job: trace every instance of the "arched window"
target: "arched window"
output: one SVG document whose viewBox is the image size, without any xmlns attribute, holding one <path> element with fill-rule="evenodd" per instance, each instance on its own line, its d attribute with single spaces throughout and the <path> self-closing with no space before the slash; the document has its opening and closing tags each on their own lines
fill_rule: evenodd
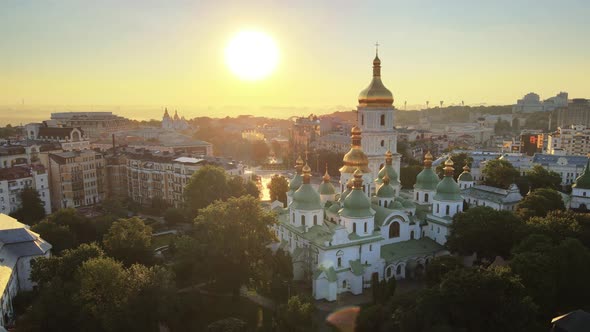
<svg viewBox="0 0 590 332">
<path fill-rule="evenodd" d="M 391 277 L 392 273 L 392 269 L 391 266 L 389 266 L 386 271 L 386 274 L 388 278 Z"/>
<path fill-rule="evenodd" d="M 437 202 L 436 207 L 436 213 L 439 213 L 439 205 Z"/>
<path fill-rule="evenodd" d="M 396 221 L 392 223 L 391 224 L 389 228 L 389 238 L 399 237 L 400 231 L 400 224 Z"/>
<path fill-rule="evenodd" d="M 381 126 L 385 126 L 385 116 L 383 113 L 380 117 L 380 124 Z"/>
<path fill-rule="evenodd" d="M 384 148 L 384 142 L 385 144 L 384 140 L 381 140 L 380 144 L 382 148 L 383 146 Z"/>
<path fill-rule="evenodd" d="M 353 222 L 353 232 L 356 233 L 356 224 L 357 223 Z"/>
<path fill-rule="evenodd" d="M 340 250 L 336 253 L 337 259 L 337 266 L 340 267 L 342 266 L 342 258 L 343 254 L 344 254 L 342 250 Z"/>
<path fill-rule="evenodd" d="M 342 261 L 341 257 L 338 257 L 337 260 L 337 266 L 340 267 L 342 266 Z"/>
<path fill-rule="evenodd" d="M 401 265 L 398 265 L 396 270 L 396 274 L 399 275 L 401 275 L 402 270 L 401 269 Z"/>
<path fill-rule="evenodd" d="M 410 239 L 414 239 L 415 235 L 414 236 L 414 231 L 412 230 L 410 234 Z"/>
<path fill-rule="evenodd" d="M 416 198 L 414 199 L 419 200 L 419 194 L 420 193 L 416 192 Z"/>
<path fill-rule="evenodd" d="M 426 193 L 424 195 L 424 200 L 427 204 L 429 200 L 429 195 L 430 194 Z"/>
<path fill-rule="evenodd" d="M 295 223 L 295 215 L 296 214 L 292 213 L 292 222 Z"/>
<path fill-rule="evenodd" d="M 364 115 L 361 115 L 361 125 L 364 125 Z"/>
<path fill-rule="evenodd" d="M 342 288 L 346 288 L 347 287 L 347 283 L 346 280 L 343 280 L 342 284 Z"/>
<path fill-rule="evenodd" d="M 313 218 L 313 224 L 316 225 L 317 225 L 317 215 L 314 215 Z"/>
<path fill-rule="evenodd" d="M 368 224 L 366 221 L 364 224 L 364 232 L 367 233 L 368 231 Z"/>
<path fill-rule="evenodd" d="M 450 213 L 450 207 L 448 204 L 446 207 L 445 213 L 446 211 L 446 215 L 449 215 Z"/>
<path fill-rule="evenodd" d="M 385 208 L 386 206 L 387 208 L 387 201 L 385 201 L 383 203 Z"/>
<path fill-rule="evenodd" d="M 306 223 L 305 218 L 305 217 L 303 214 L 301 217 L 301 223 L 304 227 L 305 225 L 305 221 Z"/>
</svg>

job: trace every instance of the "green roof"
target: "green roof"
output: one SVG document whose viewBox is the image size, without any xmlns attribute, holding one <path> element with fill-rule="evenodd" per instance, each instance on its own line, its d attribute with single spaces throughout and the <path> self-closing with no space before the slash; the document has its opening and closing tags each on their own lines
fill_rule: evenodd
<svg viewBox="0 0 590 332">
<path fill-rule="evenodd" d="M 388 263 L 395 262 L 400 260 L 407 259 L 418 256 L 421 256 L 429 254 L 433 254 L 444 249 L 444 247 L 433 240 L 427 237 L 415 240 L 411 240 L 385 245 L 381 247 L 381 257 Z"/>
<path fill-rule="evenodd" d="M 416 182 L 414 186 L 415 189 L 428 190 L 435 190 L 440 180 L 439 178 L 431 168 L 425 168 L 416 176 Z"/>
<path fill-rule="evenodd" d="M 434 197 L 435 200 L 448 201 L 462 201 L 463 199 L 461 195 L 461 191 L 458 185 L 455 181 L 452 176 L 445 176 L 438 184 L 436 187 L 436 193 Z"/>
<path fill-rule="evenodd" d="M 473 177 L 470 172 L 467 172 L 465 171 L 461 173 L 458 178 L 458 181 L 470 182 L 474 181 L 473 178 Z"/>
<path fill-rule="evenodd" d="M 348 188 L 343 192 L 341 193 L 340 198 L 340 202 L 344 202 L 345 198 L 352 192 L 352 189 L 348 189 Z"/>
<path fill-rule="evenodd" d="M 589 158 L 585 167 L 581 175 L 576 179 L 575 184 L 571 187 L 574 187 L 580 189 L 590 189 L 590 158 Z"/>
<path fill-rule="evenodd" d="M 377 196 L 383 198 L 391 198 L 395 197 L 395 188 L 390 184 L 388 184 L 382 183 L 379 187 L 377 191 Z"/>
<path fill-rule="evenodd" d="M 320 266 L 314 273 L 314 279 L 318 279 L 324 272 L 329 282 L 333 282 L 337 281 L 337 275 L 335 269 L 332 267 L 327 268 L 323 266 Z"/>
<path fill-rule="evenodd" d="M 320 196 L 318 192 L 309 184 L 302 184 L 297 191 L 293 194 L 292 208 L 299 210 L 318 210 L 322 208 Z"/>
<path fill-rule="evenodd" d="M 334 195 L 335 193 L 335 189 L 331 182 L 322 182 L 319 186 L 318 190 L 321 195 Z"/>
<path fill-rule="evenodd" d="M 296 173 L 294 177 L 291 180 L 289 184 L 290 191 L 293 192 L 297 190 L 302 185 L 303 181 L 303 179 L 301 175 L 297 173 Z"/>
<path fill-rule="evenodd" d="M 381 169 L 378 174 L 378 178 L 376 180 L 377 183 L 382 183 L 383 176 L 384 178 L 386 173 L 390 179 L 391 183 L 398 183 L 398 175 L 392 165 L 387 165 L 386 163 Z"/>
<path fill-rule="evenodd" d="M 394 201 L 391 208 L 395 210 L 403 210 L 403 204 L 398 201 Z"/>
<path fill-rule="evenodd" d="M 339 204 L 335 202 L 328 208 L 328 212 L 335 214 L 338 214 L 338 212 L 341 208 L 340 204 Z"/>
<path fill-rule="evenodd" d="M 351 269 L 351 271 L 354 275 L 359 276 L 363 274 L 365 269 L 365 268 L 361 262 L 360 263 L 360 259 L 356 259 L 358 260 L 350 261 L 349 262 Z"/>
<path fill-rule="evenodd" d="M 365 195 L 363 191 L 359 189 L 354 189 L 351 193 L 347 195 L 343 204 L 343 208 L 338 212 L 343 216 L 353 218 L 363 218 L 372 217 L 375 212 L 371 208 L 371 204 L 369 198 Z"/>
</svg>

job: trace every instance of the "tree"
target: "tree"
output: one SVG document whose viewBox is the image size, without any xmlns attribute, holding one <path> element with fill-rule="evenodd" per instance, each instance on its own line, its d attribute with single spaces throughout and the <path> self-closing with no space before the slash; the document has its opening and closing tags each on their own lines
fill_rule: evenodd
<svg viewBox="0 0 590 332">
<path fill-rule="evenodd" d="M 44 202 L 40 198 L 39 194 L 36 189 L 30 187 L 26 187 L 19 193 L 20 201 L 20 207 L 10 215 L 15 218 L 21 222 L 28 225 L 33 225 L 39 222 L 45 218 L 45 213 Z"/>
<path fill-rule="evenodd" d="M 219 167 L 207 165 L 201 168 L 191 176 L 184 190 L 185 205 L 191 212 L 195 213 L 200 209 L 204 208 L 216 200 L 225 200 L 230 196 L 230 192 L 225 171 Z"/>
<path fill-rule="evenodd" d="M 230 198 L 226 202 L 218 201 L 201 210 L 195 221 L 195 236 L 198 243 L 203 245 L 202 257 L 197 258 L 207 266 L 206 271 L 210 278 L 214 279 L 219 287 L 232 291 L 237 295 L 241 285 L 247 283 L 252 275 L 256 275 L 263 264 L 263 260 L 269 244 L 276 239 L 270 226 L 274 224 L 275 218 L 273 213 L 265 210 L 261 207 L 257 199 L 251 196 L 244 196 L 237 198 Z"/>
<path fill-rule="evenodd" d="M 503 331 L 535 331 L 537 327 L 535 319 L 537 308 L 523 286 L 518 277 L 513 274 L 506 268 L 483 269 L 479 268 L 454 269 L 447 273 L 439 285 L 420 291 L 414 302 L 408 305 L 394 307 L 393 319 L 400 332 L 451 331 L 478 331 L 482 332 Z"/>
<path fill-rule="evenodd" d="M 96 229 L 90 219 L 80 214 L 74 208 L 70 208 L 66 209 L 61 209 L 48 216 L 47 221 L 63 226 L 67 226 L 73 234 L 74 233 L 78 243 L 88 243 L 98 240 L 98 235 Z"/>
<path fill-rule="evenodd" d="M 246 195 L 250 195 L 254 197 L 260 197 L 260 192 L 258 188 L 254 182 L 250 180 L 245 180 L 239 176 L 231 176 L 227 178 L 227 183 L 229 191 L 229 197 L 238 197 Z"/>
<path fill-rule="evenodd" d="M 400 180 L 401 184 L 404 189 L 411 189 L 413 188 L 416 181 L 416 178 L 419 173 L 423 170 L 423 167 L 418 165 L 411 165 L 413 166 L 409 166 L 400 168 Z"/>
<path fill-rule="evenodd" d="M 561 186 L 561 176 L 557 173 L 553 171 L 547 169 L 540 165 L 534 165 L 533 168 L 526 173 L 526 178 L 530 186 L 530 190 L 534 190 L 540 188 L 546 188 L 555 190 L 559 190 Z"/>
<path fill-rule="evenodd" d="M 517 204 L 516 208 L 516 212 L 524 221 L 535 216 L 543 217 L 547 215 L 548 212 L 556 210 L 565 210 L 565 206 L 560 193 L 552 189 L 542 188 L 533 191 Z"/>
<path fill-rule="evenodd" d="M 482 172 L 484 176 L 483 184 L 491 186 L 501 188 L 508 189 L 511 184 L 516 183 L 520 175 L 519 171 L 513 167 L 511 163 L 505 160 L 501 159 L 494 159 L 486 162 Z"/>
<path fill-rule="evenodd" d="M 497 211 L 489 207 L 478 206 L 470 209 L 463 213 L 456 214 L 453 219 L 446 245 L 452 252 L 456 252 L 461 254 L 470 255 L 476 252 L 479 257 L 493 260 L 496 256 L 509 257 L 511 248 L 523 238 L 525 229 L 523 221 L 511 212 L 507 211 Z"/>
<path fill-rule="evenodd" d="M 118 198 L 107 198 L 101 202 L 101 206 L 103 211 L 106 215 L 111 215 L 117 218 L 122 218 L 127 217 L 127 210 L 126 206 L 122 200 Z"/>
<path fill-rule="evenodd" d="M 455 166 L 454 169 L 454 178 L 456 179 L 463 171 L 462 167 L 463 168 L 466 164 L 470 165 L 473 161 L 473 158 L 468 154 L 463 152 L 461 153 L 456 153 L 451 155 L 451 159 L 453 160 Z M 436 173 L 439 174 L 444 174 L 444 163 L 440 163 L 436 168 Z"/>
<path fill-rule="evenodd" d="M 58 225 L 58 224 L 45 220 L 31 227 L 31 230 L 39 234 L 41 237 L 52 245 L 52 253 L 58 255 L 64 250 L 73 248 L 77 245 L 77 240 L 74 234 L 70 230 L 67 226 Z"/>
<path fill-rule="evenodd" d="M 510 134 L 512 129 L 511 125 L 509 121 L 503 120 L 499 117 L 497 121 L 494 125 L 494 133 L 497 135 L 506 135 Z"/>
<path fill-rule="evenodd" d="M 152 232 L 150 227 L 145 225 L 143 221 L 136 217 L 125 219 L 120 219 L 112 225 L 108 232 L 103 239 L 104 246 L 108 253 L 128 265 L 138 262 L 150 262 L 152 257 L 151 248 L 150 250 Z"/>
<path fill-rule="evenodd" d="M 270 200 L 273 201 L 277 200 L 282 202 L 285 207 L 287 203 L 287 195 L 286 195 L 289 190 L 289 184 L 286 177 L 276 174 L 272 176 L 270 181 L 267 186 L 270 196 Z"/>
<path fill-rule="evenodd" d="M 263 141 L 256 141 L 252 143 L 252 153 L 251 157 L 253 161 L 257 164 L 263 164 L 266 160 L 269 154 L 270 150 L 270 149 L 267 144 Z"/>
<path fill-rule="evenodd" d="M 433 286 L 439 284 L 447 273 L 454 270 L 464 268 L 464 266 L 458 257 L 449 255 L 447 256 L 442 256 L 436 257 L 431 261 L 426 270 L 425 278 L 426 282 L 429 286 Z"/>
<path fill-rule="evenodd" d="M 299 296 L 293 296 L 288 300 L 287 304 L 280 305 L 277 311 L 277 320 L 279 331 L 286 331 L 295 332 L 302 331 L 313 331 L 313 316 L 315 309 L 314 305 L 310 301 Z"/>
<path fill-rule="evenodd" d="M 208 325 L 207 332 L 247 332 L 248 330 L 247 323 L 240 319 L 231 317 L 216 321 Z"/>
<path fill-rule="evenodd" d="M 370 332 L 381 331 L 385 321 L 387 320 L 387 312 L 382 304 L 376 304 L 361 309 L 356 319 L 356 325 L 354 331 L 361 332 Z"/>
<path fill-rule="evenodd" d="M 586 282 L 590 276 L 590 251 L 576 239 L 568 238 L 556 242 L 548 236 L 533 233 L 514 249 L 514 254 L 510 264 L 515 273 L 519 275 L 528 292 L 539 306 L 545 319 L 583 307 L 587 306 L 587 300 L 590 296 L 590 285 Z"/>
<path fill-rule="evenodd" d="M 173 225 L 181 223 L 186 223 L 187 219 L 183 210 L 179 208 L 170 208 L 165 211 L 164 215 L 164 219 L 168 225 Z"/>
</svg>

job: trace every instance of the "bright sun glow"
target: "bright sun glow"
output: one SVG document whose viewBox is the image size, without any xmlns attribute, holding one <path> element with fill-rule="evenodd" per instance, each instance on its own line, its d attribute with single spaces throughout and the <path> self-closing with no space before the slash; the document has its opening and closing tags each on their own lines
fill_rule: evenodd
<svg viewBox="0 0 590 332">
<path fill-rule="evenodd" d="M 278 61 L 279 53 L 277 46 L 271 37 L 261 32 L 255 31 L 242 31 L 233 37 L 226 48 L 225 53 L 226 62 L 232 72 L 241 79 L 246 80 L 258 80 L 266 77 L 272 73 L 277 65 Z"/>
</svg>

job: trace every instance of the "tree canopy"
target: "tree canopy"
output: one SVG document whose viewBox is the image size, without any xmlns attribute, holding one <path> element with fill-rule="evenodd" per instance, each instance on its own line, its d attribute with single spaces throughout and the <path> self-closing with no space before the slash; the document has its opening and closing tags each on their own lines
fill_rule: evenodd
<svg viewBox="0 0 590 332">
<path fill-rule="evenodd" d="M 452 252 L 456 252 L 461 254 L 470 255 L 476 252 L 478 257 L 485 258 L 492 260 L 498 255 L 505 258 L 509 257 L 510 251 L 513 246 L 521 240 L 524 235 L 524 222 L 510 211 L 497 211 L 489 207 L 480 206 L 471 208 L 465 212 L 457 214 L 453 217 L 453 221 L 450 228 L 450 233 L 447 239 L 447 246 Z"/>
<path fill-rule="evenodd" d="M 153 255 L 150 248 L 151 244 L 152 231 L 150 227 L 145 225 L 143 221 L 136 217 L 125 219 L 120 219 L 113 224 L 103 239 L 103 243 L 106 250 L 110 255 L 122 261 L 128 265 L 139 262 L 144 263 L 150 262 Z"/>
<path fill-rule="evenodd" d="M 559 190 L 561 186 L 561 177 L 559 174 L 540 165 L 534 165 L 533 168 L 526 173 L 526 179 L 530 187 L 530 190 L 534 190 L 540 188 L 546 188 L 550 189 Z"/>
<path fill-rule="evenodd" d="M 31 187 L 25 187 L 19 194 L 20 202 L 20 207 L 10 215 L 15 218 L 21 222 L 28 225 L 33 225 L 39 222 L 45 218 L 45 210 L 43 201 L 41 199 L 37 190 Z"/>
<path fill-rule="evenodd" d="M 463 152 L 461 153 L 457 153 L 451 154 L 451 157 L 454 163 L 454 178 L 456 179 L 463 171 L 462 167 L 463 168 L 466 164 L 470 166 L 473 161 L 473 158 L 468 154 Z M 444 163 L 440 163 L 436 168 L 436 173 L 440 175 L 440 174 L 444 174 L 443 167 L 444 169 Z"/>
<path fill-rule="evenodd" d="M 560 193 L 552 189 L 540 188 L 533 191 L 527 195 L 517 204 L 516 213 L 524 220 L 537 216 L 538 217 L 542 217 L 546 216 L 548 212 L 556 210 L 565 210 L 565 206 Z"/>
<path fill-rule="evenodd" d="M 270 196 L 270 200 L 273 201 L 277 200 L 283 202 L 284 207 L 287 203 L 287 192 L 289 189 L 289 183 L 285 177 L 277 174 L 272 176 L 270 181 L 267 186 L 269 190 Z"/>
<path fill-rule="evenodd" d="M 513 167 L 511 163 L 505 160 L 501 159 L 494 159 L 486 162 L 482 170 L 484 177 L 483 184 L 491 186 L 501 188 L 508 189 L 510 185 L 517 182 L 520 176 L 519 171 Z"/>
</svg>

